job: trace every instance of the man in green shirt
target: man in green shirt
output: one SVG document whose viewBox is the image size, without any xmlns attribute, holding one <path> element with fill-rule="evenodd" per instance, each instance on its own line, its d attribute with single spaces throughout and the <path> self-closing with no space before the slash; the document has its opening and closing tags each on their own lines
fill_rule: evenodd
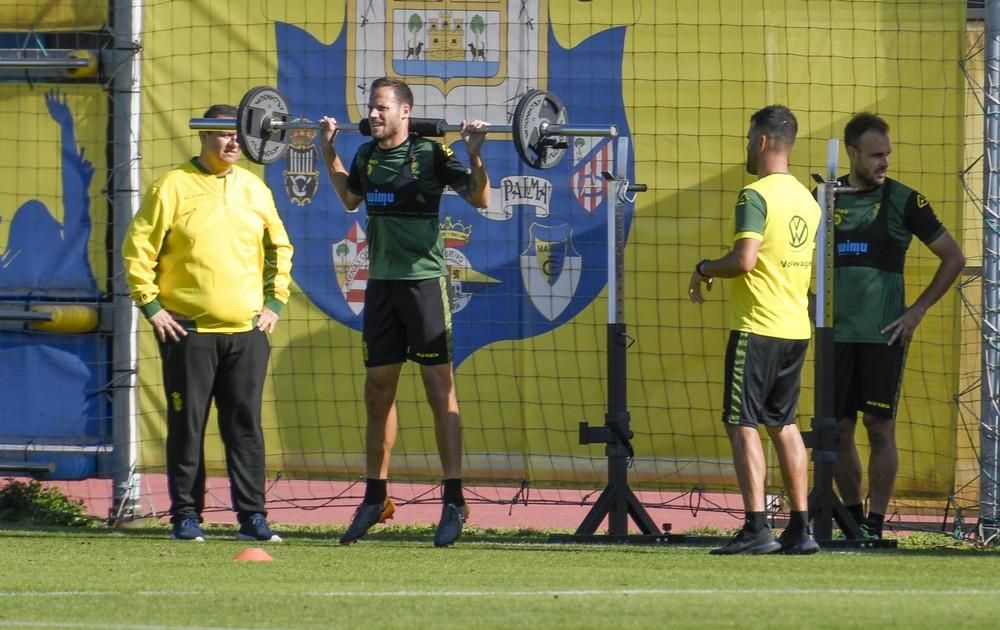
<svg viewBox="0 0 1000 630">
<path fill-rule="evenodd" d="M 875 114 L 863 113 L 855 115 L 845 127 L 844 141 L 850 162 L 850 172 L 839 181 L 857 192 L 837 194 L 834 212 L 835 236 L 834 306 L 835 393 L 839 440 L 834 476 L 843 502 L 860 527 L 864 538 L 880 538 L 898 467 L 895 433 L 895 418 L 907 346 L 927 310 L 945 294 L 964 267 L 965 259 L 958 245 L 938 219 L 924 195 L 886 176 L 892 147 L 887 123 Z M 903 270 L 907 248 L 915 235 L 941 260 L 930 284 L 910 306 L 905 305 Z M 871 448 L 868 465 L 870 503 L 868 517 L 864 518 L 862 502 L 862 467 L 855 443 L 856 413 L 861 412 Z"/>
<path fill-rule="evenodd" d="M 443 241 L 440 233 L 438 209 L 446 185 L 475 207 L 489 206 L 489 180 L 480 154 L 487 124 L 478 120 L 462 124 L 460 131 L 472 168 L 461 165 L 448 146 L 410 133 L 409 122 L 414 99 L 410 88 L 401 80 L 384 77 L 374 80 L 369 91 L 368 115 L 373 141 L 361 145 L 348 172 L 332 144 L 337 131 L 336 120 L 324 116 L 321 121 L 324 155 L 332 184 L 348 211 L 366 202 L 369 276 L 365 293 L 362 339 L 366 369 L 365 396 L 367 419 L 366 442 L 366 487 L 364 499 L 339 542 L 349 545 L 363 536 L 372 526 L 391 517 L 395 509 L 387 494 L 388 464 L 397 429 L 395 396 L 402 365 L 408 358 L 419 364 L 428 400 L 434 415 L 435 434 L 443 471 L 443 511 L 434 539 L 435 546 L 448 546 L 458 538 L 468 514 L 461 486 L 461 425 L 452 365 L 451 312 Z"/>
</svg>

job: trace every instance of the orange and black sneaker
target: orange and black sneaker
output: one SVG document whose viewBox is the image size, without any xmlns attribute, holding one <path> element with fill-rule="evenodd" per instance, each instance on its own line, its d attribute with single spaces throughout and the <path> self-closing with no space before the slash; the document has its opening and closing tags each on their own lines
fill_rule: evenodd
<svg viewBox="0 0 1000 630">
<path fill-rule="evenodd" d="M 395 507 L 391 499 L 387 498 L 383 503 L 362 503 L 355 512 L 351 523 L 345 532 L 339 539 L 340 544 L 345 545 L 353 543 L 363 537 L 371 527 L 392 518 L 395 511 Z"/>
</svg>

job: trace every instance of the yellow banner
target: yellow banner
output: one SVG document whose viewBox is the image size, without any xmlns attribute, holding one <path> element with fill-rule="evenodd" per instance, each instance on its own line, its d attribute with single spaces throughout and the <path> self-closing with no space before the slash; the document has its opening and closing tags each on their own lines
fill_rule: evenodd
<svg viewBox="0 0 1000 630">
<path fill-rule="evenodd" d="M 961 168 L 963 125 L 964 2 L 809 2 L 805 0 L 576 2 L 346 0 L 326 3 L 199 1 L 148 4 L 144 18 L 143 182 L 193 155 L 198 145 L 186 122 L 215 102 L 237 103 L 253 85 L 278 85 L 290 98 L 292 117 L 337 112 L 348 121 L 364 117 L 367 82 L 381 74 L 399 75 L 418 88 L 418 112 L 455 119 L 486 110 L 494 121 L 504 119 L 505 88 L 546 87 L 570 104 L 570 121 L 608 122 L 621 110 L 632 180 L 650 186 L 631 207 L 625 278 L 627 331 L 637 342 L 628 349 L 628 402 L 637 460 L 631 476 L 636 485 L 661 488 L 736 487 L 720 415 L 728 290 L 724 281 L 701 308 L 687 301 L 686 282 L 695 261 L 729 249 L 728 225 L 738 189 L 750 181 L 744 167 L 748 115 L 766 104 L 783 102 L 797 114 L 800 129 L 792 169 L 803 182 L 825 169 L 827 143 L 856 111 L 877 111 L 890 122 L 895 147 L 890 175 L 921 191 L 953 233 L 962 227 Z M 601 215 L 614 209 L 597 176 L 615 165 L 614 144 L 590 141 L 572 147 L 555 173 L 530 172 L 486 156 L 498 206 L 463 215 L 449 259 L 464 295 L 456 326 L 467 343 L 456 371 L 463 417 L 467 476 L 495 483 L 593 484 L 606 477 L 603 445 L 578 445 L 578 422 L 601 425 L 607 412 L 604 266 Z M 275 335 L 265 415 L 269 468 L 297 475 L 348 477 L 363 472 L 364 411 L 356 287 L 365 218 L 345 216 L 307 142 L 289 151 L 299 162 L 256 169 L 271 185 L 296 246 L 296 291 Z M 926 316 L 910 354 L 898 424 L 901 466 L 896 495 L 944 497 L 952 489 L 954 469 L 959 301 L 951 293 Z M 433 429 L 417 370 L 407 364 L 399 389 L 400 433 L 393 459 L 393 478 L 435 479 L 439 476 Z M 147 331 L 142 337 L 141 388 L 143 464 L 162 467 L 163 404 L 155 345 Z M 906 265 L 910 299 L 929 283 L 938 260 L 917 242 Z M 556 242 L 561 273 L 533 280 L 534 245 Z M 811 359 L 805 371 L 799 424 L 808 429 L 813 397 Z M 501 305 L 476 311 L 500 285 L 516 309 L 500 317 Z M 214 473 L 225 469 L 216 434 L 208 444 Z M 502 252 L 513 273 L 480 266 Z M 506 316 L 521 317 L 519 330 L 505 337 Z M 457 45 L 442 43 L 436 35 L 455 35 Z"/>
<path fill-rule="evenodd" d="M 0 31 L 32 31 L 41 32 L 97 30 L 107 23 L 110 3 L 105 0 L 47 0 L 38 2 L 25 2 L 3 3 L 0 7 Z"/>
<path fill-rule="evenodd" d="M 9 150 L 0 152 L 0 170 L 8 175 L 0 180 L 0 292 L 16 296 L 96 298 L 106 285 L 107 265 L 106 227 L 108 219 L 107 202 L 102 193 L 106 173 L 107 121 L 107 95 L 100 86 L 67 84 L 53 85 L 12 84 L 0 85 L 0 115 L 8 122 L 7 128 L 16 134 L 16 141 L 8 140 Z"/>
</svg>

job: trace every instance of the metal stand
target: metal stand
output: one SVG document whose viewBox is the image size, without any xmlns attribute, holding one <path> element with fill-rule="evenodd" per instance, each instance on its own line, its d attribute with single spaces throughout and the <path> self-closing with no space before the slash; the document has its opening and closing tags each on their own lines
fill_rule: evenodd
<svg viewBox="0 0 1000 630">
<path fill-rule="evenodd" d="M 622 320 L 624 315 L 624 203 L 634 201 L 627 194 L 647 191 L 646 185 L 630 184 L 627 179 L 628 137 L 620 137 L 617 142 L 617 174 L 604 173 L 615 202 L 614 212 L 608 211 L 608 294 L 607 361 L 608 404 L 604 427 L 592 427 L 586 422 L 580 422 L 580 444 L 605 443 L 608 462 L 608 484 L 573 535 L 553 535 L 549 542 L 665 542 L 668 537 L 662 534 L 628 484 L 628 467 L 635 453 L 631 443 L 630 417 L 627 407 L 627 369 L 626 352 L 631 343 Z M 633 520 L 643 535 L 628 536 L 628 518 Z M 608 522 L 607 535 L 596 535 L 596 530 L 606 517 Z"/>
<path fill-rule="evenodd" d="M 833 468 L 836 461 L 838 438 L 834 391 L 833 277 L 834 259 L 834 209 L 836 194 L 856 191 L 837 184 L 837 172 L 838 140 L 832 139 L 828 142 L 827 179 L 815 173 L 812 178 L 818 183 L 817 196 L 821 210 L 821 227 L 817 235 L 817 267 L 815 317 L 816 326 L 814 356 L 815 382 L 815 415 L 811 421 L 811 431 L 801 433 L 805 446 L 812 449 L 813 475 L 813 487 L 809 495 L 808 508 L 816 539 L 823 547 L 882 548 L 896 548 L 896 540 L 859 540 L 860 528 L 835 492 L 833 486 Z M 846 536 L 846 540 L 833 540 L 832 533 L 834 520 Z"/>
</svg>

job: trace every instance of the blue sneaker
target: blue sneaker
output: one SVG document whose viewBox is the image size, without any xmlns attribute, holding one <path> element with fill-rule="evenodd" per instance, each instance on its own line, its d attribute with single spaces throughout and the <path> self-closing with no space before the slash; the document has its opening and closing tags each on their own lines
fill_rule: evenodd
<svg viewBox="0 0 1000 630">
<path fill-rule="evenodd" d="M 174 523 L 173 527 L 172 538 L 178 540 L 204 542 L 206 536 L 204 531 L 200 526 L 200 521 L 198 517 L 186 517 Z"/>
<path fill-rule="evenodd" d="M 443 506 L 441 518 L 433 540 L 434 547 L 445 547 L 454 543 L 460 536 L 463 530 L 463 526 L 469 515 L 470 511 L 467 505 L 464 504 L 460 506 L 453 503 L 448 503 Z"/>
<path fill-rule="evenodd" d="M 260 513 L 253 513 L 242 521 L 240 528 L 236 535 L 237 540 L 247 541 L 268 542 L 282 542 L 282 538 L 271 530 L 264 515 Z"/>
<path fill-rule="evenodd" d="M 804 555 L 816 553 L 821 550 L 815 539 L 811 528 L 807 528 L 798 532 L 793 532 L 790 528 L 786 528 L 777 539 L 781 546 L 779 553 Z"/>
</svg>

